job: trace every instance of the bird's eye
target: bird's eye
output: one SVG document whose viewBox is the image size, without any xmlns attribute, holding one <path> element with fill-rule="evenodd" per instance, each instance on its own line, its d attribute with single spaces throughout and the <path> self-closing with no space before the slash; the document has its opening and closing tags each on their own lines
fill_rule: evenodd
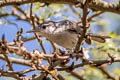
<svg viewBox="0 0 120 80">
<path fill-rule="evenodd" d="M 47 26 L 43 25 L 42 28 L 45 29 L 46 27 Z"/>
</svg>

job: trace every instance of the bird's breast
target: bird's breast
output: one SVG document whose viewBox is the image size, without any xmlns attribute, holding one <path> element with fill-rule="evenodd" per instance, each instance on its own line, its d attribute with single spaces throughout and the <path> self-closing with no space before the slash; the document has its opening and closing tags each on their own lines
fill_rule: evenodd
<svg viewBox="0 0 120 80">
<path fill-rule="evenodd" d="M 73 33 L 71 33 L 66 31 L 64 32 L 57 33 L 53 35 L 48 37 L 48 39 L 63 47 L 69 49 L 73 49 L 71 48 L 75 47 L 76 44 L 78 39 L 77 34 Z"/>
</svg>

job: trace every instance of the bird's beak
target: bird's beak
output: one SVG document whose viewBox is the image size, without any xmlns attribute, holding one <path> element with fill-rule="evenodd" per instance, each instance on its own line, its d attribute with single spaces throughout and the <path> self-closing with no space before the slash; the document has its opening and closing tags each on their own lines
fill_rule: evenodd
<svg viewBox="0 0 120 80">
<path fill-rule="evenodd" d="M 40 32 L 40 30 L 36 28 L 37 29 L 30 30 L 25 33 L 37 32 Z"/>
<path fill-rule="evenodd" d="M 37 32 L 36 30 L 30 30 L 25 33 Z"/>
</svg>

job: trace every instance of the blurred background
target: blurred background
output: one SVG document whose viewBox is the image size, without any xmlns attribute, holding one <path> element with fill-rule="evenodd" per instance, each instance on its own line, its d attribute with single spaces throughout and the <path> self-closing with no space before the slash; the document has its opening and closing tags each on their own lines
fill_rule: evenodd
<svg viewBox="0 0 120 80">
<path fill-rule="evenodd" d="M 92 45 L 87 45 L 85 42 L 84 47 L 84 49 L 89 53 L 90 57 L 89 59 L 92 60 L 97 60 L 108 59 L 108 57 L 107 53 L 109 53 L 115 56 L 120 57 L 120 15 L 113 13 L 107 12 L 105 12 L 100 15 L 94 18 L 90 21 L 90 27 L 89 31 L 96 34 L 107 35 L 111 36 L 113 38 L 108 40 L 107 41 L 107 42 L 103 44 L 95 42 L 92 43 Z M 29 20 L 30 19 L 25 20 L 24 14 L 19 11 L 17 11 L 17 9 L 11 6 L 7 6 L 7 7 L 0 8 L 0 38 L 1 38 L 4 33 L 8 42 L 11 42 L 16 39 L 16 35 L 17 31 L 20 31 L 21 26 L 23 29 L 23 33 L 22 37 L 26 37 L 28 38 L 34 36 L 34 34 L 32 33 L 27 33 L 25 32 L 31 29 L 32 29 L 32 25 L 28 22 Z M 42 22 L 50 20 L 55 21 L 67 20 L 76 21 L 80 20 L 80 19 L 82 16 L 82 9 L 72 6 L 64 4 L 50 4 L 49 6 L 39 7 L 45 4 L 41 3 L 34 3 L 33 8 L 33 14 L 39 17 L 39 22 L 43 23 Z M 76 69 L 79 71 L 84 72 L 85 76 L 86 77 L 90 80 L 107 80 L 100 70 L 94 67 L 92 67 L 88 65 L 88 66 L 83 67 Z M 120 76 L 120 63 L 114 63 L 106 66 L 108 71 L 114 75 L 116 76 Z M 33 50 L 37 49 L 41 50 L 41 48 L 39 45 L 37 40 L 34 40 L 26 42 L 25 41 L 24 45 L 27 49 L 27 50 L 32 52 Z M 42 38 L 44 47 L 47 53 L 49 53 L 53 52 L 53 49 L 49 41 L 48 41 L 44 38 Z M 15 71 L 20 71 L 30 68 L 26 66 L 17 65 L 19 64 L 14 64 L 13 67 Z M 30 13 L 30 5 L 28 4 L 24 4 L 26 5 L 22 5 L 19 7 L 29 15 Z M 62 75 L 68 79 L 66 80 L 78 80 L 74 77 L 68 75 L 71 75 L 65 72 L 59 72 L 64 74 Z M 3 66 L 5 70 L 9 70 L 8 69 L 7 67 L 4 67 L 6 63 L 2 60 L 0 60 L 0 68 L 3 68 Z M 0 77 L 0 80 L 13 80 L 15 79 L 4 77 Z M 30 76 L 34 74 L 39 74 L 39 72 L 37 71 L 35 71 L 25 75 Z M 89 16 L 93 15 L 96 12 L 93 10 L 89 9 Z M 9 56 L 19 58 L 23 58 L 14 54 L 9 54 Z M 115 2 L 116 4 L 118 0 L 105 0 L 109 2 Z M 16 15 L 12 15 L 11 13 L 16 10 Z M 74 63 L 76 64 L 80 63 L 80 60 L 79 60 Z M 71 63 L 76 60 L 74 59 L 73 59 L 69 62 Z M 58 47 L 62 49 L 62 50 L 66 50 L 60 46 Z M 3 14 L 8 14 L 5 16 L 1 16 Z M 44 60 L 43 64 L 46 65 L 46 63 Z M 22 19 L 18 18 L 20 17 L 24 18 Z"/>
</svg>

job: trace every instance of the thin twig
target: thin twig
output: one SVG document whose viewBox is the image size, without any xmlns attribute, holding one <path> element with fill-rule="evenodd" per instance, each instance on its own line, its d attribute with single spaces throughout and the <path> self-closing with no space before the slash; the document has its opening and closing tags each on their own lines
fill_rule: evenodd
<svg viewBox="0 0 120 80">
<path fill-rule="evenodd" d="M 20 72 L 20 73 L 25 74 L 35 70 L 34 68 L 32 68 L 25 70 Z"/>
<path fill-rule="evenodd" d="M 3 51 L 3 54 L 6 60 L 8 67 L 9 65 L 9 70 L 12 71 L 13 71 L 12 64 L 9 59 L 5 51 Z"/>
<path fill-rule="evenodd" d="M 85 78 L 83 74 L 79 71 L 76 71 L 74 70 L 70 72 L 71 74 L 72 75 L 77 78 L 81 80 L 89 80 Z"/>
<path fill-rule="evenodd" d="M 23 14 L 23 16 L 25 16 L 26 19 L 27 19 L 28 22 L 31 22 L 30 18 L 31 18 L 31 16 L 29 16 L 29 14 L 19 7 L 15 5 L 14 8 L 16 9 Z M 34 17 L 34 22 L 36 22 L 39 25 L 39 17 L 32 14 L 32 17 Z M 31 14 L 30 14 L 31 15 Z"/>
<path fill-rule="evenodd" d="M 57 76 L 59 79 L 60 80 L 67 80 L 60 74 L 57 75 Z"/>
<path fill-rule="evenodd" d="M 82 67 L 89 64 L 89 65 L 94 66 L 100 66 L 104 64 L 108 64 L 112 61 L 109 59 L 105 59 L 107 60 L 92 60 L 80 63 L 80 64 L 75 65 L 72 67 L 73 69 L 77 68 Z M 71 68 L 68 66 L 60 68 L 55 68 L 59 71 L 69 70 Z M 120 59 L 119 58 L 115 58 L 114 61 L 115 62 L 120 62 Z"/>
<path fill-rule="evenodd" d="M 54 44 L 51 40 L 50 42 L 52 46 L 54 51 L 52 52 L 55 52 L 57 48 L 55 44 L 55 42 Z"/>
<path fill-rule="evenodd" d="M 7 44 L 6 46 L 7 42 L 5 39 L 5 35 L 3 35 L 2 38 L 2 47 L 1 45 L 2 49 L 2 53 L 4 56 L 6 60 L 7 64 L 9 68 L 9 70 L 13 71 L 12 64 L 9 59 L 6 51 L 7 51 Z"/>
<path fill-rule="evenodd" d="M 50 71 L 42 66 L 39 67 L 51 75 L 55 80 L 59 80 L 59 78 L 51 73 Z M 38 68 L 37 67 L 37 69 L 38 69 Z"/>
<path fill-rule="evenodd" d="M 106 66 L 108 65 L 103 66 L 105 65 L 103 65 L 99 67 L 96 67 L 101 70 L 103 73 L 104 74 L 107 76 L 107 79 L 118 80 L 118 79 L 109 72 L 107 71 Z"/>
<path fill-rule="evenodd" d="M 34 18 L 32 15 L 32 12 L 33 0 L 31 0 L 30 11 L 30 17 L 32 22 L 33 28 L 34 29 L 35 29 Z M 46 52 L 42 43 L 42 41 L 38 35 L 36 34 L 38 33 L 34 33 L 36 38 L 37 38 L 38 41 L 44 53 L 46 54 Z"/>
<path fill-rule="evenodd" d="M 105 12 L 101 11 L 97 11 L 96 13 L 91 16 L 87 18 L 88 22 L 92 20 L 93 18 Z M 82 22 L 81 18 L 80 20 L 75 23 L 81 23 Z"/>
<path fill-rule="evenodd" d="M 7 71 L 0 69 L 0 76 L 3 76 L 10 77 L 14 78 L 18 80 L 24 80 L 22 78 L 18 76 L 19 74 L 19 72 Z"/>
<path fill-rule="evenodd" d="M 23 65 L 27 66 L 31 66 L 31 65 L 30 61 L 21 59 L 10 57 L 8 57 L 11 62 L 15 64 Z M 0 55 L 0 59 L 5 60 L 6 60 L 4 56 L 2 55 Z"/>
</svg>

